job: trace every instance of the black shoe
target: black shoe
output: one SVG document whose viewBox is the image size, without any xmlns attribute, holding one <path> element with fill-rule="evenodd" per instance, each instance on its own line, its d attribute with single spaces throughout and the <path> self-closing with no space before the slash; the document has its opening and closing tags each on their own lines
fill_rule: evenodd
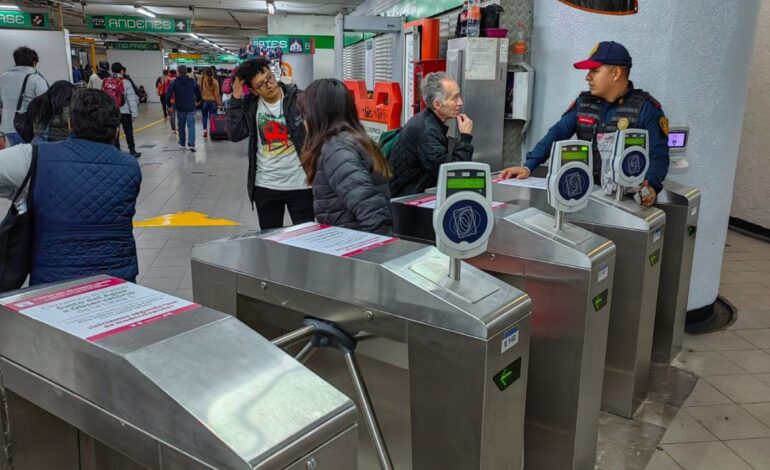
<svg viewBox="0 0 770 470">
<path fill-rule="evenodd" d="M 138 158 L 140 158 L 142 154 L 138 152 L 134 152 L 136 151 L 130 153 L 133 157 Z"/>
<path fill-rule="evenodd" d="M 192 152 L 195 152 L 196 151 L 196 147 L 194 146 L 189 146 L 189 150 Z"/>
</svg>

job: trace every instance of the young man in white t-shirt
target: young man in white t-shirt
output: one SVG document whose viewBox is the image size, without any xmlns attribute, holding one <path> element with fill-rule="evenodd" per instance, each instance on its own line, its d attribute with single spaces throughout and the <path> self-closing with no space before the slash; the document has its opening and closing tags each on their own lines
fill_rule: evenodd
<svg viewBox="0 0 770 470">
<path fill-rule="evenodd" d="M 252 205 L 256 206 L 261 230 L 283 227 L 284 212 L 287 207 L 294 225 L 314 220 L 312 190 L 307 183 L 307 178 L 300 160 L 300 154 L 305 140 L 305 128 L 298 101 L 301 91 L 294 85 L 286 85 L 277 81 L 270 68 L 269 59 L 260 57 L 243 63 L 238 69 L 229 106 L 227 132 L 230 140 L 237 142 L 249 137 L 249 161 L 247 188 Z M 250 92 L 244 95 L 244 84 Z"/>
</svg>

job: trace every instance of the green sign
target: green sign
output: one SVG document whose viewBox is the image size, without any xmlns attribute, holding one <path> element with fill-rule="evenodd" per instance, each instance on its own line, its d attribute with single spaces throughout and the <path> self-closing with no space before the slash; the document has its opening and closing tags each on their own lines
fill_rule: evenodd
<svg viewBox="0 0 770 470">
<path fill-rule="evenodd" d="M 657 264 L 660 260 L 660 249 L 657 250 L 651 254 L 649 256 L 650 265 L 653 266 Z"/>
<path fill-rule="evenodd" d="M 106 42 L 106 48 L 109 49 L 123 50 L 146 51 L 159 51 L 161 46 L 157 43 L 139 42 Z"/>
<path fill-rule="evenodd" d="M 608 299 L 609 294 L 607 289 L 606 289 L 598 295 L 592 299 L 592 303 L 596 312 L 600 311 L 603 307 L 607 305 Z"/>
<path fill-rule="evenodd" d="M 255 49 L 263 48 L 270 49 L 274 49 L 280 47 L 284 53 L 311 54 L 313 46 L 316 49 L 334 49 L 334 36 L 312 36 L 294 35 L 292 36 L 273 36 L 257 37 L 252 39 L 252 43 Z M 311 39 L 314 43 L 311 48 Z"/>
<path fill-rule="evenodd" d="M 168 34 L 175 33 L 187 33 L 191 32 L 190 20 L 182 18 L 150 18 L 130 16 L 101 16 L 89 15 L 87 20 L 89 29 L 110 32 L 133 32 L 164 33 Z"/>
<path fill-rule="evenodd" d="M 0 28 L 31 29 L 39 29 L 44 30 L 49 29 L 49 22 L 47 14 L 16 11 L 0 10 Z"/>
<path fill-rule="evenodd" d="M 169 61 L 180 64 L 201 65 L 211 65 L 229 63 L 240 63 L 241 61 L 238 57 L 227 54 L 215 56 L 211 55 L 203 56 L 199 59 L 179 58 L 169 58 Z"/>
</svg>

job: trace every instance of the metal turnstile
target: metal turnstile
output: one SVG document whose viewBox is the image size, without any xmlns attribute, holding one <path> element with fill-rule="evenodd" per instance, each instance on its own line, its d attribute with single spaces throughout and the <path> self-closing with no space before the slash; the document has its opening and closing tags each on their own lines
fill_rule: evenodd
<svg viewBox="0 0 770 470">
<path fill-rule="evenodd" d="M 668 179 L 664 184 L 664 189 L 658 196 L 655 206 L 666 213 L 666 239 L 663 252 L 652 352 L 653 361 L 670 363 L 682 350 L 686 316 L 700 205 L 700 191 Z"/>
<path fill-rule="evenodd" d="M 665 212 L 655 208 L 644 208 L 631 201 L 616 201 L 614 196 L 607 196 L 595 190 L 587 208 L 577 212 L 566 214 L 566 220 L 613 241 L 616 247 L 616 265 L 613 288 L 612 314 L 610 319 L 601 409 L 630 419 L 645 397 L 648 391 L 652 341 L 664 238 Z M 533 187 L 533 179 L 524 180 L 528 186 L 513 185 L 508 182 L 497 182 L 493 184 L 493 197 L 495 201 L 508 202 L 534 207 L 551 213 L 545 187 Z"/>
<path fill-rule="evenodd" d="M 532 336 L 530 344 L 530 365 L 528 378 L 525 435 L 525 469 L 593 469 L 595 463 L 599 412 L 608 324 L 610 317 L 615 248 L 611 241 L 570 224 L 556 234 L 552 229 L 554 218 L 537 209 L 510 205 L 498 205 L 493 209 L 495 222 L 486 253 L 471 259 L 470 263 L 527 292 L 532 298 Z M 434 196 L 422 194 L 391 200 L 395 232 L 399 237 L 433 244 L 435 237 L 432 221 Z"/>
<path fill-rule="evenodd" d="M 392 238 L 366 245 L 356 238 L 371 235 L 335 227 L 307 224 L 285 229 L 217 241 L 194 247 L 192 254 L 194 300 L 232 314 L 270 337 L 298 328 L 309 317 L 332 323 L 359 341 L 356 355 L 395 469 L 521 469 L 523 458 L 524 411 L 530 330 L 530 299 L 526 294 L 464 263 L 460 282 L 448 279 L 449 259 L 435 248 Z M 348 372 L 338 353 L 321 348 L 304 364 L 353 397 Z M 377 469 L 376 453 L 364 428 L 359 433 L 359 469 Z M 335 250 L 343 243 L 349 250 Z"/>
<path fill-rule="evenodd" d="M 304 469 L 352 470 L 356 468 L 357 411 L 353 402 L 278 348 L 231 316 L 114 278 L 100 276 L 21 291 L 0 298 L 0 465 L 18 470 L 57 469 L 186 469 Z"/>
</svg>

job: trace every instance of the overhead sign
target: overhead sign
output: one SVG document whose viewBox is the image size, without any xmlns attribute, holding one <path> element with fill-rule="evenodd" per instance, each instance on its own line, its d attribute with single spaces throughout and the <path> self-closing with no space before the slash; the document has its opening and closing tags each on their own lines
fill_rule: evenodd
<svg viewBox="0 0 770 470">
<path fill-rule="evenodd" d="M 124 50 L 147 51 L 159 51 L 161 46 L 157 43 L 138 42 L 106 42 L 106 49 Z"/>
<path fill-rule="evenodd" d="M 183 18 L 150 18 L 130 16 L 103 16 L 89 15 L 87 20 L 88 28 L 92 30 L 115 32 L 136 32 L 159 33 L 173 34 L 174 33 L 189 33 L 191 30 L 190 20 Z"/>
<path fill-rule="evenodd" d="M 29 29 L 40 29 L 42 30 L 49 29 L 49 22 L 47 14 L 18 11 L 0 10 L 0 28 Z"/>
<path fill-rule="evenodd" d="M 315 49 L 334 49 L 334 36 L 316 36 L 299 35 L 295 36 L 272 36 L 256 37 L 251 40 L 254 48 L 258 50 L 263 47 L 267 49 L 273 49 L 279 46 L 284 53 L 293 53 L 310 54 L 314 53 Z"/>
<path fill-rule="evenodd" d="M 172 60 L 177 59 L 197 60 L 201 60 L 204 56 L 202 54 L 194 53 L 169 53 L 168 58 Z"/>
</svg>

